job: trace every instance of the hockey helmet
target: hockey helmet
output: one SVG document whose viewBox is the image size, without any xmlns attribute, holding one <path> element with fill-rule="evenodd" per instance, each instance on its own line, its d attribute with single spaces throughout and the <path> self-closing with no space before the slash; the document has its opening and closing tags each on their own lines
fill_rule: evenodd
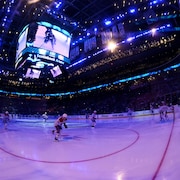
<svg viewBox="0 0 180 180">
<path fill-rule="evenodd" d="M 67 114 L 65 112 L 62 116 L 63 118 L 67 118 Z"/>
</svg>

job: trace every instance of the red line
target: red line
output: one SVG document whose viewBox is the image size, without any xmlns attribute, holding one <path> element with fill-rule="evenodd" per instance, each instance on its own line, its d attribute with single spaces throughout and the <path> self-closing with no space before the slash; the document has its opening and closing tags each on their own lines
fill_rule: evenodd
<svg viewBox="0 0 180 180">
<path fill-rule="evenodd" d="M 155 180 L 161 168 L 164 161 L 165 157 L 167 153 L 167 151 L 169 147 L 172 135 L 174 127 L 175 121 L 174 119 L 173 122 L 170 133 L 168 141 L 164 152 L 160 162 L 156 170 L 156 172 L 155 172 L 153 177 L 152 180 Z"/>
</svg>

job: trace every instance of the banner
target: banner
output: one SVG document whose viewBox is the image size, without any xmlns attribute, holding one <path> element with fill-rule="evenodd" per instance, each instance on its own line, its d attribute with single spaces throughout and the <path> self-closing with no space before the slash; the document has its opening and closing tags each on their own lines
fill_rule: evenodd
<svg viewBox="0 0 180 180">
<path fill-rule="evenodd" d="M 86 40 L 84 43 L 84 51 L 86 52 L 90 51 L 95 48 L 97 47 L 97 45 L 96 36 L 95 36 L 91 38 Z"/>
<path fill-rule="evenodd" d="M 80 52 L 79 51 L 79 46 L 75 46 L 77 47 L 72 48 L 70 52 L 70 59 L 72 60 L 76 58 L 78 55 L 79 57 Z"/>
</svg>

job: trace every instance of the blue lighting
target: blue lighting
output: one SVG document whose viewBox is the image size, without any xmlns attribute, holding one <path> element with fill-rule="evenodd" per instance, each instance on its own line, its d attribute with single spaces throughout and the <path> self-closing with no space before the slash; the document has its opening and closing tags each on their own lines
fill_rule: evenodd
<svg viewBox="0 0 180 180">
<path fill-rule="evenodd" d="M 62 3 L 63 2 L 58 2 L 60 3 L 56 3 L 56 8 L 58 9 Z"/>
<path fill-rule="evenodd" d="M 97 32 L 97 28 L 94 28 L 94 32 Z"/>
<path fill-rule="evenodd" d="M 155 0 L 151 3 L 153 4 L 157 4 L 158 2 L 159 1 Z"/>
<path fill-rule="evenodd" d="M 179 64 L 173 65 L 167 68 L 163 69 L 163 71 L 166 71 L 178 68 L 180 67 L 180 62 Z"/>
<path fill-rule="evenodd" d="M 75 22 L 71 22 L 72 25 L 77 26 L 77 23 Z"/>
<path fill-rule="evenodd" d="M 146 73 L 139 75 L 123 79 L 118 80 L 111 83 L 105 84 L 100 85 L 87 88 L 80 90 L 76 92 L 57 93 L 55 94 L 44 94 L 47 96 L 61 96 L 70 95 L 83 92 L 87 92 L 93 90 L 99 89 L 103 87 L 107 87 L 113 85 L 125 82 L 134 80 L 139 79 L 145 77 L 146 77 L 160 73 L 161 73 L 161 70 L 156 70 L 158 71 L 154 71 L 147 73 Z M 42 94 L 30 93 L 23 93 L 15 92 L 11 92 L 11 94 L 26 96 L 42 96 Z M 164 69 L 162 70 L 165 71 L 166 71 L 178 68 L 180 67 L 180 63 L 178 64 L 176 64 L 171 66 Z M 0 89 L 0 93 L 5 93 L 5 94 L 9 93 L 9 92 L 1 90 Z"/>
<path fill-rule="evenodd" d="M 122 18 L 126 16 L 123 14 L 118 15 Z"/>
<path fill-rule="evenodd" d="M 106 24 L 107 26 L 111 24 L 112 22 L 110 20 L 106 20 L 105 22 L 105 26 Z"/>
<path fill-rule="evenodd" d="M 154 1 L 150 2 L 150 5 L 155 5 L 159 3 L 163 2 L 163 0 L 152 0 Z"/>
<path fill-rule="evenodd" d="M 136 38 L 134 37 L 130 37 L 126 40 L 129 42 L 130 42 Z"/>
<path fill-rule="evenodd" d="M 137 11 L 133 8 L 128 11 L 133 14 Z"/>
</svg>

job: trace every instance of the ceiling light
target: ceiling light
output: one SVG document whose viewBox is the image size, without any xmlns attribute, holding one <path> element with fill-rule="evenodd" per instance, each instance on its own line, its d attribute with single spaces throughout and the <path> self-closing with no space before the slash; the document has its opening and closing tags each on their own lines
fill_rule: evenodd
<svg viewBox="0 0 180 180">
<path fill-rule="evenodd" d="M 115 42 L 114 41 L 110 41 L 108 44 L 108 48 L 112 53 L 116 48 L 117 46 Z"/>
<path fill-rule="evenodd" d="M 41 0 L 28 0 L 28 4 L 33 4 L 39 2 Z"/>
<path fill-rule="evenodd" d="M 106 20 L 105 22 L 105 26 L 106 24 L 107 26 L 111 24 L 111 21 L 110 20 Z"/>
</svg>

